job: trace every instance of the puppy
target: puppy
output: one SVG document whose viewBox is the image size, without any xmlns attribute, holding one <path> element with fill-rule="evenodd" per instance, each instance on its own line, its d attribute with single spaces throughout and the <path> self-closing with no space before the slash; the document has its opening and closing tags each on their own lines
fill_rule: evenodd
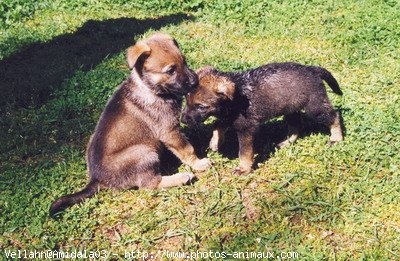
<svg viewBox="0 0 400 261">
<path fill-rule="evenodd" d="M 168 35 L 158 33 L 146 40 L 138 42 L 127 50 L 127 59 L 129 66 L 132 70 L 130 77 L 120 85 L 109 100 L 101 115 L 87 148 L 87 159 L 89 182 L 87 186 L 79 192 L 61 197 L 54 202 L 49 209 L 51 215 L 63 210 L 92 196 L 101 189 L 109 188 L 116 189 L 145 188 L 153 189 L 179 186 L 189 183 L 194 176 L 190 173 L 180 173 L 169 176 L 161 176 L 159 159 L 160 151 L 164 146 L 170 150 L 184 163 L 190 166 L 195 170 L 202 171 L 210 167 L 210 161 L 206 158 L 201 160 L 196 156 L 193 148 L 181 132 L 179 126 L 179 120 L 182 98 L 198 84 L 198 77 L 193 71 L 189 69 L 176 41 Z"/>
<path fill-rule="evenodd" d="M 331 132 L 330 143 L 335 143 L 343 140 L 339 115 L 334 110 L 328 98 L 323 82 L 325 80 L 336 94 L 343 95 L 335 78 L 324 68 L 312 66 L 307 66 L 295 63 L 273 63 L 243 72 L 220 72 L 210 66 L 205 67 L 197 71 L 199 78 L 199 85 L 197 89 L 189 93 L 186 97 L 186 105 L 182 114 L 182 122 L 191 126 L 199 123 L 212 115 L 218 117 L 210 144 L 210 148 L 216 151 L 223 138 L 224 133 L 227 127 L 233 127 L 237 134 L 239 142 L 239 152 L 240 164 L 233 172 L 237 174 L 246 174 L 250 172 L 253 164 L 253 145 L 254 137 L 262 122 L 284 114 L 288 124 L 288 139 L 280 143 L 279 148 L 294 142 L 298 136 L 300 119 L 299 114 L 301 110 L 310 118 L 329 127 Z"/>
</svg>

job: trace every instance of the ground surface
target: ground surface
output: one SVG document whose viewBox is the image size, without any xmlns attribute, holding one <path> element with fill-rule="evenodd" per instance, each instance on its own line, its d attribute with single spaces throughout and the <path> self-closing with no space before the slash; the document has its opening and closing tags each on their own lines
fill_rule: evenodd
<svg viewBox="0 0 400 261">
<path fill-rule="evenodd" d="M 0 3 L 0 179 L 0 250 L 21 249 L 106 250 L 123 256 L 124 251 L 144 250 L 219 251 L 251 251 L 298 252 L 301 259 L 400 259 L 400 172 L 399 168 L 400 126 L 400 52 L 400 7 L 398 1 L 264 1 L 171 1 L 94 1 L 72 0 L 12 1 L 6 0 Z M 106 101 L 116 87 L 129 73 L 123 53 L 133 42 L 159 30 L 169 33 L 177 39 L 191 67 L 196 69 L 209 63 L 222 70 L 242 70 L 270 62 L 291 61 L 323 66 L 331 71 L 338 80 L 344 93 L 343 98 L 328 92 L 336 108 L 341 112 L 345 125 L 345 141 L 333 147 L 327 147 L 328 135 L 308 123 L 304 136 L 294 145 L 277 151 L 273 146 L 285 137 L 285 123 L 278 119 L 267 123 L 257 140 L 258 168 L 248 176 L 240 177 L 229 174 L 236 164 L 237 145 L 234 134 L 230 135 L 221 153 L 207 153 L 215 163 L 209 171 L 197 174 L 199 181 L 192 186 L 159 191 L 105 191 L 81 205 L 71 208 L 56 220 L 48 218 L 48 207 L 56 197 L 75 191 L 86 184 L 85 146 Z M 207 126 L 198 132 L 185 130 L 200 152 L 204 153 L 211 129 Z M 167 154 L 165 162 L 167 170 L 186 170 Z"/>
</svg>

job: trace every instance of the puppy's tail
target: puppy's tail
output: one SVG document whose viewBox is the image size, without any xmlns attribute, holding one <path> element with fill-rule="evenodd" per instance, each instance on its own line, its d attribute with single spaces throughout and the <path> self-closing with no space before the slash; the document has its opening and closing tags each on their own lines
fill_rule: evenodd
<svg viewBox="0 0 400 261">
<path fill-rule="evenodd" d="M 91 197 L 97 193 L 98 193 L 100 186 L 99 182 L 96 180 L 91 180 L 84 189 L 76 193 L 71 194 L 63 196 L 54 201 L 51 206 L 49 212 L 52 217 L 57 213 L 66 209 L 67 208 L 72 206 L 81 202 L 85 199 Z"/>
<path fill-rule="evenodd" d="M 339 95 L 343 95 L 343 93 L 339 87 L 339 85 L 337 81 L 329 71 L 324 68 L 315 66 L 310 66 L 311 69 L 315 72 L 325 81 L 326 81 L 331 88 L 333 92 Z"/>
</svg>

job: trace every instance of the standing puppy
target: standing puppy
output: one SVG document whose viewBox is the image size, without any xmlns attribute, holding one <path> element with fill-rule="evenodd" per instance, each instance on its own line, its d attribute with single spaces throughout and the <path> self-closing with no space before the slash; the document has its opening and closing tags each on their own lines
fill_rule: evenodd
<svg viewBox="0 0 400 261">
<path fill-rule="evenodd" d="M 196 170 L 202 171 L 210 166 L 210 161 L 205 158 L 201 160 L 196 156 L 193 148 L 181 133 L 179 127 L 179 116 L 181 108 L 182 96 L 192 90 L 198 83 L 197 75 L 187 67 L 185 59 L 181 53 L 175 40 L 166 34 L 155 34 L 147 40 L 139 42 L 128 49 L 127 58 L 129 66 L 132 70 L 130 77 L 120 85 L 108 102 L 98 122 L 87 148 L 87 159 L 89 182 L 87 186 L 79 192 L 61 197 L 54 202 L 49 210 L 52 215 L 87 198 L 92 196 L 101 189 L 108 188 L 120 189 L 141 188 L 164 188 L 183 185 L 189 183 L 194 176 L 190 173 L 180 173 L 169 176 L 161 176 L 159 169 L 160 162 L 159 157 L 163 145 L 173 152 L 181 161 Z"/>
<path fill-rule="evenodd" d="M 295 63 L 274 63 L 244 72 L 237 72 L 227 73 L 218 71 L 210 66 L 204 67 L 197 72 L 199 77 L 199 84 L 198 88 L 186 96 L 186 105 L 181 120 L 189 125 L 197 124 L 212 115 L 218 118 L 209 147 L 216 152 L 226 129 L 232 126 L 238 134 L 240 166 L 235 169 L 235 174 L 246 174 L 250 172 L 253 164 L 253 145 L 254 137 L 262 122 L 278 116 L 284 115 L 288 123 L 289 135 L 288 139 L 282 142 L 277 146 L 281 147 L 294 142 L 298 136 L 300 118 L 299 112 L 304 110 L 305 114 L 317 122 L 329 126 L 331 133 L 330 144 L 343 140 L 339 115 L 332 107 L 323 84 L 324 79 L 336 94 L 342 95 L 337 82 L 330 72 L 321 67 L 307 66 Z"/>
</svg>

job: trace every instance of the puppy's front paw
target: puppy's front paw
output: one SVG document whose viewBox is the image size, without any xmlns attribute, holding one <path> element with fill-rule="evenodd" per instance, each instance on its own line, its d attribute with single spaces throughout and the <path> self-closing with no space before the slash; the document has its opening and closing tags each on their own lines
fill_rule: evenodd
<svg viewBox="0 0 400 261">
<path fill-rule="evenodd" d="M 251 172 L 251 168 L 246 168 L 238 166 L 239 167 L 237 167 L 233 170 L 232 174 L 237 175 L 246 175 L 250 173 Z"/>
<path fill-rule="evenodd" d="M 209 147 L 211 150 L 215 152 L 218 151 L 218 142 L 219 144 L 218 138 L 215 138 L 214 135 L 210 141 L 209 146 Z"/>
<path fill-rule="evenodd" d="M 332 146 L 339 143 L 341 141 L 331 140 L 329 141 L 328 141 L 327 145 L 330 146 Z"/>
<path fill-rule="evenodd" d="M 204 158 L 200 160 L 198 160 L 191 166 L 194 170 L 199 171 L 204 171 L 211 167 L 212 163 L 211 162 L 208 158 Z"/>
<path fill-rule="evenodd" d="M 277 144 L 277 148 L 282 148 L 286 147 L 290 145 L 290 141 L 288 140 L 284 140 L 286 141 L 283 141 Z"/>
<path fill-rule="evenodd" d="M 195 179 L 196 179 L 194 175 L 192 173 L 188 172 L 182 172 L 175 175 L 179 175 L 179 177 L 181 181 L 182 185 L 189 185 L 193 183 L 194 183 Z"/>
</svg>

